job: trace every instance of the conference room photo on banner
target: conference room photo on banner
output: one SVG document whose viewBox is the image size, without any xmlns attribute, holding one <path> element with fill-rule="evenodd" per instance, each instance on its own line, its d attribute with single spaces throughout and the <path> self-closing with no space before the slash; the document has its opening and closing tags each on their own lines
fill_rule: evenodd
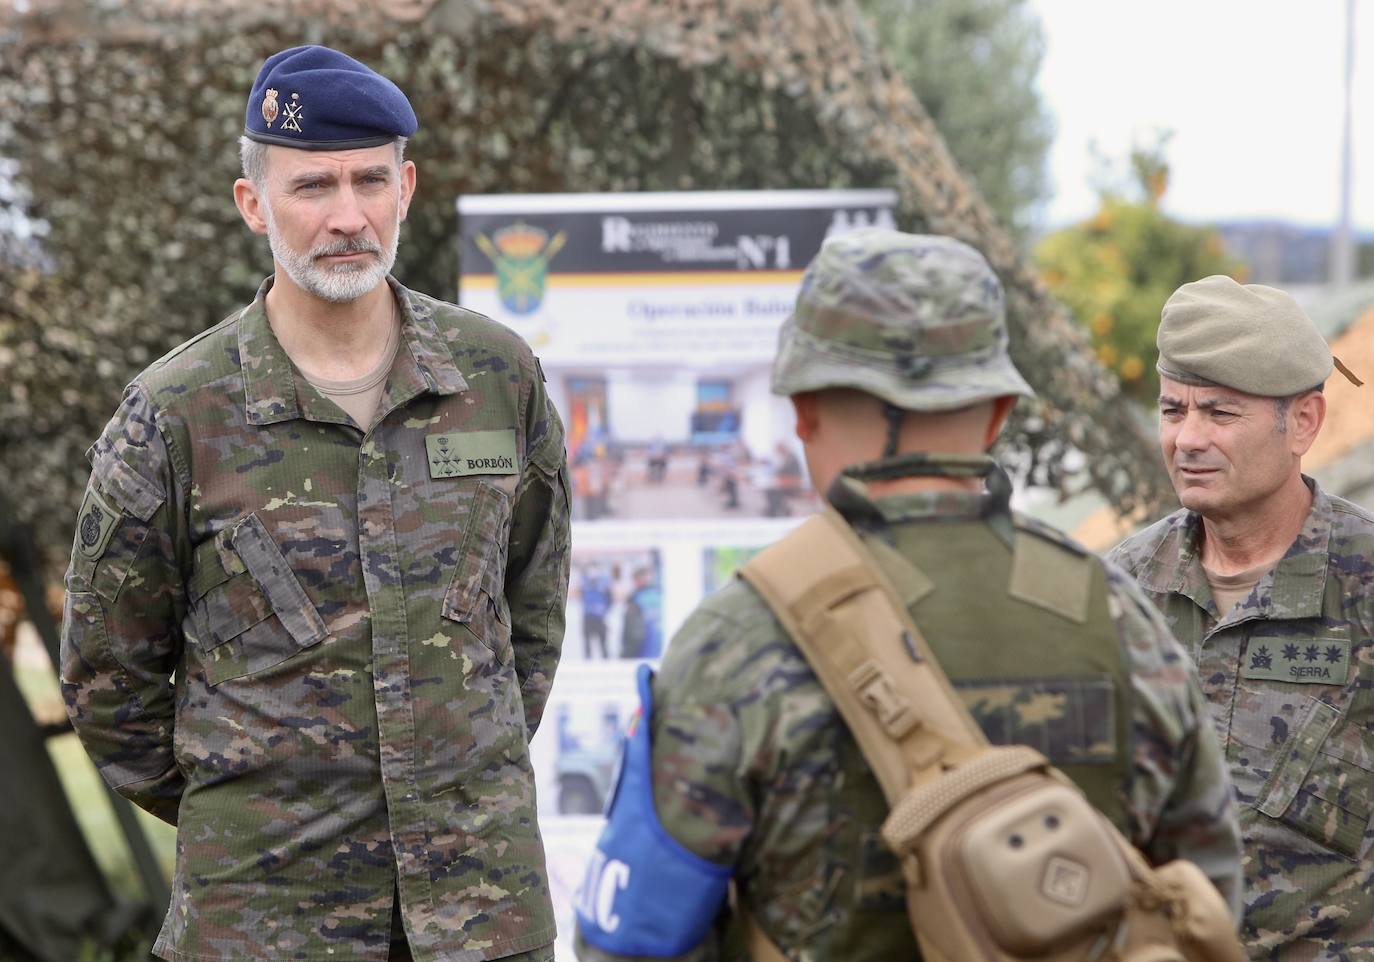
<svg viewBox="0 0 1374 962">
<path fill-rule="evenodd" d="M 651 548 L 581 548 L 574 542 L 567 607 L 563 657 L 565 662 L 617 659 L 656 659 L 661 657 L 664 645 L 663 580 L 659 550 Z"/>
<path fill-rule="evenodd" d="M 655 367 L 593 371 L 577 369 L 548 374 L 550 395 L 566 417 L 575 521 L 785 517 L 814 511 L 799 447 L 793 435 L 791 410 L 768 392 L 767 367 L 717 368 L 709 372 Z"/>
</svg>

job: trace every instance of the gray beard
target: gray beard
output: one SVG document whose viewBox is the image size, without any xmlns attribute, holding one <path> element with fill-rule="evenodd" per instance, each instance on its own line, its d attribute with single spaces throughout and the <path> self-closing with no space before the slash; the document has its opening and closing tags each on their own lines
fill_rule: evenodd
<svg viewBox="0 0 1374 962">
<path fill-rule="evenodd" d="M 340 304 L 353 302 L 375 289 L 389 273 L 395 262 L 399 241 L 399 217 L 388 248 L 384 252 L 378 245 L 360 238 L 349 238 L 318 246 L 303 254 L 288 245 L 277 228 L 269 204 L 264 206 L 271 252 L 294 283 L 303 290 L 325 301 Z M 318 265 L 317 258 L 328 255 L 365 252 L 377 255 L 371 264 L 346 263 L 324 267 Z"/>
</svg>

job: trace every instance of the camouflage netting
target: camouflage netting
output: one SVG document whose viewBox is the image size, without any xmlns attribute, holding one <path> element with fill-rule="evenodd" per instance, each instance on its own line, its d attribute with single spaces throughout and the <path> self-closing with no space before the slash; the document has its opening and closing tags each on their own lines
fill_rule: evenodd
<svg viewBox="0 0 1374 962">
<path fill-rule="evenodd" d="M 147 3 L 29 3 L 23 11 L 0 4 L 0 155 L 17 163 L 13 185 L 31 216 L 49 225 L 38 260 L 0 250 L 0 370 L 0 474 L 56 564 L 64 560 L 86 470 L 83 452 L 113 410 L 125 381 L 150 361 L 247 300 L 270 265 L 263 240 L 245 231 L 230 200 L 245 94 L 264 55 L 302 41 L 334 44 L 382 70 L 410 94 L 422 125 L 408 153 L 420 165 L 420 193 L 404 232 L 396 275 L 408 285 L 451 299 L 455 294 L 456 194 L 481 192 L 896 187 L 903 228 L 950 234 L 982 250 L 1007 284 L 1016 359 L 1044 401 L 1018 419 L 1006 453 L 1022 474 L 1067 490 L 1091 484 L 1122 510 L 1159 507 L 1168 491 L 1154 448 L 1110 377 L 956 168 L 919 102 L 883 61 L 873 36 L 848 3 L 792 0 L 394 0 L 365 17 L 340 0 L 294 3 L 169 0 Z"/>
</svg>

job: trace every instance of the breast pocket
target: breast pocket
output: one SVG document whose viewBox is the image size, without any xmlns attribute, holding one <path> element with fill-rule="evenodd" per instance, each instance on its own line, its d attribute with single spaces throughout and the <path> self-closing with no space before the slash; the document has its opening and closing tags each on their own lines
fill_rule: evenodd
<svg viewBox="0 0 1374 962">
<path fill-rule="evenodd" d="M 1359 855 L 1374 806 L 1374 774 L 1356 762 L 1364 755 L 1362 734 L 1347 718 L 1354 686 L 1348 682 L 1358 670 L 1345 638 L 1310 637 L 1306 640 L 1251 638 L 1242 667 L 1231 723 L 1232 759 L 1241 771 L 1266 773 L 1252 803 L 1259 815 L 1282 823 L 1326 848 L 1352 859 Z M 1315 680 L 1286 682 L 1276 679 L 1286 677 Z"/>
<path fill-rule="evenodd" d="M 250 515 L 197 548 L 190 592 L 194 616 L 200 634 L 199 647 L 207 681 L 211 686 L 274 667 L 322 641 L 328 634 L 326 626 L 273 539 L 257 515 Z"/>
<path fill-rule="evenodd" d="M 504 589 L 504 576 L 511 509 L 509 496 L 501 489 L 481 482 L 476 489 L 454 573 L 444 597 L 442 613 L 445 618 L 463 625 L 505 665 L 513 658 L 510 612 Z"/>
</svg>

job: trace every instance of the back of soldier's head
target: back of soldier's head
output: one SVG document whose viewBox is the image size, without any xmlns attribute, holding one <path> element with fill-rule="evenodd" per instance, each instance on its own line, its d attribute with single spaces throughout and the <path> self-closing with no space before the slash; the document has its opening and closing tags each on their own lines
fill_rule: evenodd
<svg viewBox="0 0 1374 962">
<path fill-rule="evenodd" d="M 952 238 L 871 228 L 829 238 L 805 273 L 793 314 L 783 326 L 772 374 L 773 392 L 784 396 L 842 388 L 862 391 L 903 410 L 923 412 L 950 411 L 1006 395 L 1034 395 L 1009 358 L 1002 288 L 990 266 L 974 248 Z"/>
</svg>

